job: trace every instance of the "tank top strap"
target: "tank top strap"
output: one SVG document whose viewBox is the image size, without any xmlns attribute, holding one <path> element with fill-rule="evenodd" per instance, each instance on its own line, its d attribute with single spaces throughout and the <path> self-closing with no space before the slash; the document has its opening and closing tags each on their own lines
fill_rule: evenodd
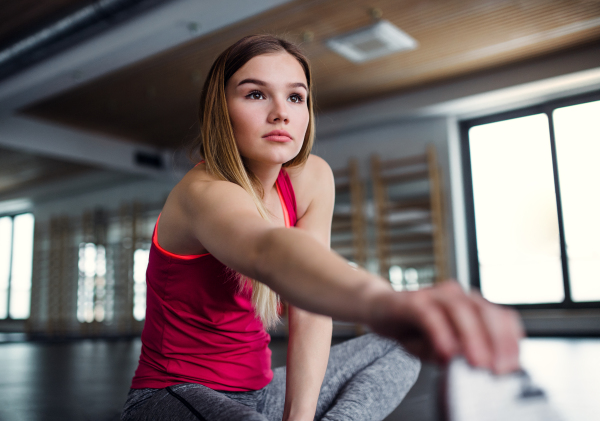
<svg viewBox="0 0 600 421">
<path fill-rule="evenodd" d="M 289 219 L 289 226 L 295 226 L 297 221 L 297 215 L 296 200 L 294 190 L 290 179 L 288 174 L 286 170 L 282 167 L 277 179 L 276 184 L 280 198 L 284 207 L 284 214 L 287 210 L 287 215 Z"/>
</svg>

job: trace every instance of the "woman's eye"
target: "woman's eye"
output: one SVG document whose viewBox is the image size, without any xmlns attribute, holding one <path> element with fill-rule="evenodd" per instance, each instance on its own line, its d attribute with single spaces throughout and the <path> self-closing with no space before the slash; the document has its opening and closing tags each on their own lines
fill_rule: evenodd
<svg viewBox="0 0 600 421">
<path fill-rule="evenodd" d="M 264 99 L 264 95 L 261 92 L 257 91 L 252 91 L 254 92 L 251 92 L 245 97 L 256 100 Z"/>
<path fill-rule="evenodd" d="M 294 103 L 298 103 L 303 102 L 303 98 L 301 95 L 297 94 L 292 94 L 289 99 L 290 99 L 290 101 Z"/>
</svg>

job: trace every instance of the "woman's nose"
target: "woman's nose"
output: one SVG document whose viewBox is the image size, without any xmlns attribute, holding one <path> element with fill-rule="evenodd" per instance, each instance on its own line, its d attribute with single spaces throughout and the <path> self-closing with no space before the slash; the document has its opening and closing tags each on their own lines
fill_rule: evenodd
<svg viewBox="0 0 600 421">
<path fill-rule="evenodd" d="M 272 108 L 269 115 L 269 122 L 275 123 L 278 122 L 289 123 L 289 117 L 285 101 L 279 100 L 274 100 L 272 104 Z"/>
</svg>

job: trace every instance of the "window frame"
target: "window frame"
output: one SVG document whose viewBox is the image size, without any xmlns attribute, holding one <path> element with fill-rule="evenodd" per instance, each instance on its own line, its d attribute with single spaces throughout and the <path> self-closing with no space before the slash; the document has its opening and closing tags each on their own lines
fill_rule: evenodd
<svg viewBox="0 0 600 421">
<path fill-rule="evenodd" d="M 9 322 L 14 321 L 21 322 L 29 320 L 31 316 L 31 307 L 29 316 L 26 318 L 21 319 L 21 318 L 16 319 L 11 316 L 10 307 L 12 286 L 13 264 L 15 230 L 14 227 L 14 221 L 16 217 L 26 214 L 32 214 L 34 217 L 34 237 L 35 235 L 35 215 L 30 211 L 26 212 L 22 212 L 14 214 L 4 214 L 0 215 L 0 219 L 7 217 L 11 219 L 10 247 L 7 285 L 6 308 L 7 313 L 5 318 L 0 318 L 0 322 Z M 34 248 L 35 236 L 32 243 L 32 247 Z M 30 291 L 30 303 L 31 301 L 31 294 L 32 284 Z"/>
<path fill-rule="evenodd" d="M 559 108 L 600 100 L 600 91 L 592 92 L 573 96 L 496 114 L 465 120 L 459 122 L 464 193 L 467 234 L 468 259 L 471 288 L 481 289 L 475 218 L 473 186 L 471 160 L 469 144 L 469 130 L 475 126 L 543 113 L 548 117 L 552 159 L 552 163 L 559 230 L 559 236 L 563 277 L 563 284 L 565 295 L 563 302 L 559 303 L 523 304 L 511 304 L 510 306 L 519 309 L 585 309 L 600 308 L 600 301 L 586 302 L 574 302 L 571 297 L 568 260 L 566 249 L 564 226 L 557 160 L 554 128 L 553 111 Z"/>
</svg>

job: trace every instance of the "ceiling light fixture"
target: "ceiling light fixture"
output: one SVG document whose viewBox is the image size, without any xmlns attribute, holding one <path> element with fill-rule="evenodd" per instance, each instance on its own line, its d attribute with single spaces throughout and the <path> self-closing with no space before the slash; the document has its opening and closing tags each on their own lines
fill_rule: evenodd
<svg viewBox="0 0 600 421">
<path fill-rule="evenodd" d="M 406 33 L 388 21 L 382 20 L 374 24 L 367 27 L 332 38 L 326 41 L 327 46 L 334 51 L 351 61 L 357 63 L 365 62 L 397 52 L 417 49 L 418 44 L 417 41 Z"/>
</svg>

